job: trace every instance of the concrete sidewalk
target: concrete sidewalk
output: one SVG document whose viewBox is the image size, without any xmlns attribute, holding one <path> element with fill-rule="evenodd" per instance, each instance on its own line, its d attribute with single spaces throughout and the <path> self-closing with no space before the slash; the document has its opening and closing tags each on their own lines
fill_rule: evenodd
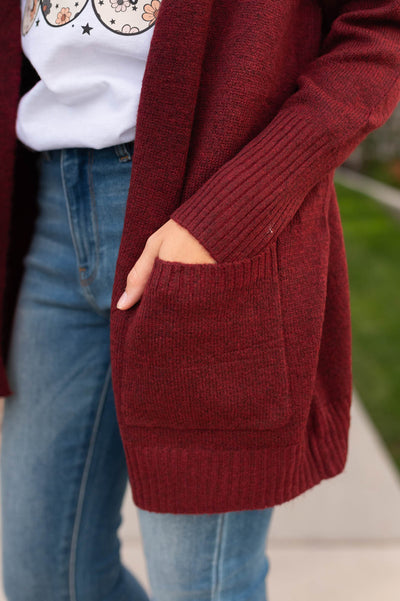
<svg viewBox="0 0 400 601">
<path fill-rule="evenodd" d="M 398 601 L 400 586 L 400 481 L 398 472 L 381 439 L 355 393 L 353 398 L 348 459 L 343 473 L 316 486 L 289 502 L 275 508 L 266 550 L 271 566 L 267 581 L 267 588 L 270 601 L 374 601 L 380 599 L 387 601 Z M 122 558 L 149 591 L 149 588 L 135 506 L 131 500 L 131 492 L 128 486 L 123 505 L 123 521 L 120 529 Z"/>
</svg>

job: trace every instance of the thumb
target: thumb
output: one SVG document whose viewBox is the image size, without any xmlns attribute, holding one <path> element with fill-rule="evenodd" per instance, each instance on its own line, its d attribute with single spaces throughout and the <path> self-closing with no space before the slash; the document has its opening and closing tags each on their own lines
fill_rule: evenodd
<svg viewBox="0 0 400 601">
<path fill-rule="evenodd" d="M 141 298 L 144 288 L 152 270 L 155 258 L 157 254 L 154 249 L 153 245 L 147 243 L 141 255 L 128 274 L 125 290 L 118 301 L 117 308 L 124 310 L 129 308 L 132 306 Z"/>
</svg>

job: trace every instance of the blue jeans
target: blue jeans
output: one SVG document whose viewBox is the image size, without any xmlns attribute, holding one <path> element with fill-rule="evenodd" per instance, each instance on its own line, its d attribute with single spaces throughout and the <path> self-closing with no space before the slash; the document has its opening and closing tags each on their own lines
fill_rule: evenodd
<svg viewBox="0 0 400 601">
<path fill-rule="evenodd" d="M 115 409 L 110 370 L 109 325 L 111 295 L 130 179 L 133 143 L 96 150 L 83 148 L 46 151 L 38 154 L 39 175 L 38 213 L 31 245 L 24 259 L 25 269 L 17 302 L 6 369 L 14 395 L 6 396 L 1 451 L 1 500 L 4 588 L 9 601 L 145 601 L 150 598 L 132 573 L 121 563 L 118 530 L 121 520 L 121 505 L 128 482 L 127 469 Z M 265 554 L 266 539 L 273 507 L 257 510 L 198 515 L 158 513 L 137 509 L 153 601 L 218 600 L 265 601 L 269 562 Z"/>
</svg>

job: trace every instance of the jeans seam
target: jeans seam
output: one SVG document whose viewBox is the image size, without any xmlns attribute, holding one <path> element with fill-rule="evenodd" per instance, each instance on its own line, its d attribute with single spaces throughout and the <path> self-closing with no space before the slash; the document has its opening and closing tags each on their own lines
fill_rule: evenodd
<svg viewBox="0 0 400 601">
<path fill-rule="evenodd" d="M 73 222 L 71 216 L 69 204 L 69 197 L 65 178 L 64 169 L 64 149 L 61 149 L 60 158 L 60 162 L 61 176 L 64 193 L 66 208 L 70 230 L 72 242 L 75 250 L 76 260 L 77 266 L 79 271 L 80 263 L 80 254 L 77 243 L 75 235 Z M 80 282 L 79 274 L 78 279 Z"/>
<path fill-rule="evenodd" d="M 93 214 L 94 216 L 94 232 L 95 254 L 95 264 L 93 268 L 92 272 L 89 277 L 82 281 L 80 277 L 79 279 L 80 283 L 82 287 L 88 286 L 95 278 L 97 274 L 98 270 L 99 257 L 98 240 L 98 226 L 97 217 L 93 208 L 95 205 L 93 202 L 94 196 L 92 175 L 93 153 L 92 149 L 89 149 L 88 172 L 88 184 L 90 196 L 91 216 L 92 222 L 93 224 Z"/>
<path fill-rule="evenodd" d="M 93 158 L 94 158 L 92 149 L 89 151 L 88 172 L 88 184 L 89 188 L 90 198 L 91 213 L 92 223 L 94 222 L 94 234 L 95 252 L 96 256 L 95 263 L 93 270 L 90 276 L 80 284 L 84 286 L 90 284 L 94 280 L 96 276 L 98 271 L 99 257 L 99 247 L 98 242 L 99 230 L 98 225 L 97 214 L 95 210 L 96 205 L 93 182 L 92 172 Z"/>
<path fill-rule="evenodd" d="M 90 289 L 90 284 L 95 278 L 98 272 L 100 258 L 99 235 L 99 231 L 96 207 L 97 207 L 95 194 L 94 191 L 92 167 L 94 158 L 93 150 L 90 150 L 88 165 L 88 180 L 90 199 L 92 222 L 94 226 L 94 234 L 95 252 L 96 256 L 94 269 L 89 278 L 83 281 L 79 279 L 83 292 L 88 301 L 97 314 L 109 321 L 109 317 L 107 311 L 102 311 L 98 305 Z"/>
<path fill-rule="evenodd" d="M 80 269 L 80 265 L 81 259 L 79 250 L 74 230 L 74 225 L 71 216 L 69 204 L 69 197 L 65 178 L 64 169 L 64 149 L 61 149 L 60 156 L 60 162 L 62 183 L 63 187 L 67 213 L 73 245 L 75 250 L 76 259 L 78 271 L 78 280 L 82 288 L 91 283 L 95 277 L 97 273 L 98 267 L 98 258 L 97 245 L 96 248 L 96 261 L 91 274 L 83 283 L 79 277 Z M 87 261 L 89 261 L 89 254 L 87 257 Z M 95 245 L 96 243 L 96 234 L 95 237 Z M 89 188 L 90 186 L 90 182 L 88 182 Z"/>
<path fill-rule="evenodd" d="M 89 288 L 89 285 L 97 273 L 98 267 L 98 256 L 97 245 L 96 248 L 96 263 L 92 274 L 83 284 L 77 272 L 77 279 L 82 292 L 90 305 L 96 312 L 100 316 L 109 321 L 108 313 L 101 311 L 96 302 Z M 60 155 L 61 176 L 64 193 L 67 215 L 70 229 L 71 237 L 75 252 L 78 269 L 80 265 L 79 252 L 75 237 L 74 229 L 70 213 L 68 200 L 69 200 L 68 192 L 65 180 L 63 159 L 64 155 L 64 151 L 62 148 Z"/>
<path fill-rule="evenodd" d="M 77 601 L 77 594 L 75 576 L 76 578 L 76 566 L 77 544 L 80 530 L 81 518 L 87 483 L 97 435 L 108 389 L 111 379 L 111 364 L 109 364 L 101 393 L 100 398 L 93 425 L 84 467 L 81 479 L 74 523 L 72 532 L 70 558 L 69 565 L 69 583 L 70 601 Z"/>
<path fill-rule="evenodd" d="M 101 310 L 97 304 L 94 296 L 91 291 L 89 286 L 85 286 L 87 287 L 82 287 L 82 292 L 84 296 L 93 310 L 97 313 L 96 314 L 103 318 L 109 323 L 110 319 L 109 314 L 107 309 L 103 311 Z"/>
<path fill-rule="evenodd" d="M 213 570 L 212 572 L 212 576 L 211 601 L 218 601 L 219 594 L 220 588 L 220 564 L 222 541 L 223 535 L 223 531 L 225 520 L 225 514 L 221 513 L 218 517 L 216 538 L 215 545 L 214 555 L 212 565 Z"/>
</svg>

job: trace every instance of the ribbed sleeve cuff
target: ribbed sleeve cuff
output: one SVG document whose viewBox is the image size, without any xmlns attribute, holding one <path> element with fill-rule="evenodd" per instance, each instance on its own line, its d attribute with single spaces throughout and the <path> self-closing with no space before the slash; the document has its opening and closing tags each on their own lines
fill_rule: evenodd
<svg viewBox="0 0 400 601">
<path fill-rule="evenodd" d="M 231 261 L 255 255 L 264 251 L 269 242 L 278 235 L 291 220 L 308 192 L 326 175 L 342 161 L 336 149 L 339 144 L 344 158 L 366 133 L 360 131 L 363 121 L 362 115 L 358 115 L 358 124 L 344 119 L 341 125 L 343 130 L 349 129 L 354 135 L 337 130 L 333 131 L 312 122 L 303 105 L 281 110 L 269 125 L 217 171 L 188 199 L 171 214 L 171 218 L 184 227 L 206 248 L 217 262 Z"/>
</svg>

